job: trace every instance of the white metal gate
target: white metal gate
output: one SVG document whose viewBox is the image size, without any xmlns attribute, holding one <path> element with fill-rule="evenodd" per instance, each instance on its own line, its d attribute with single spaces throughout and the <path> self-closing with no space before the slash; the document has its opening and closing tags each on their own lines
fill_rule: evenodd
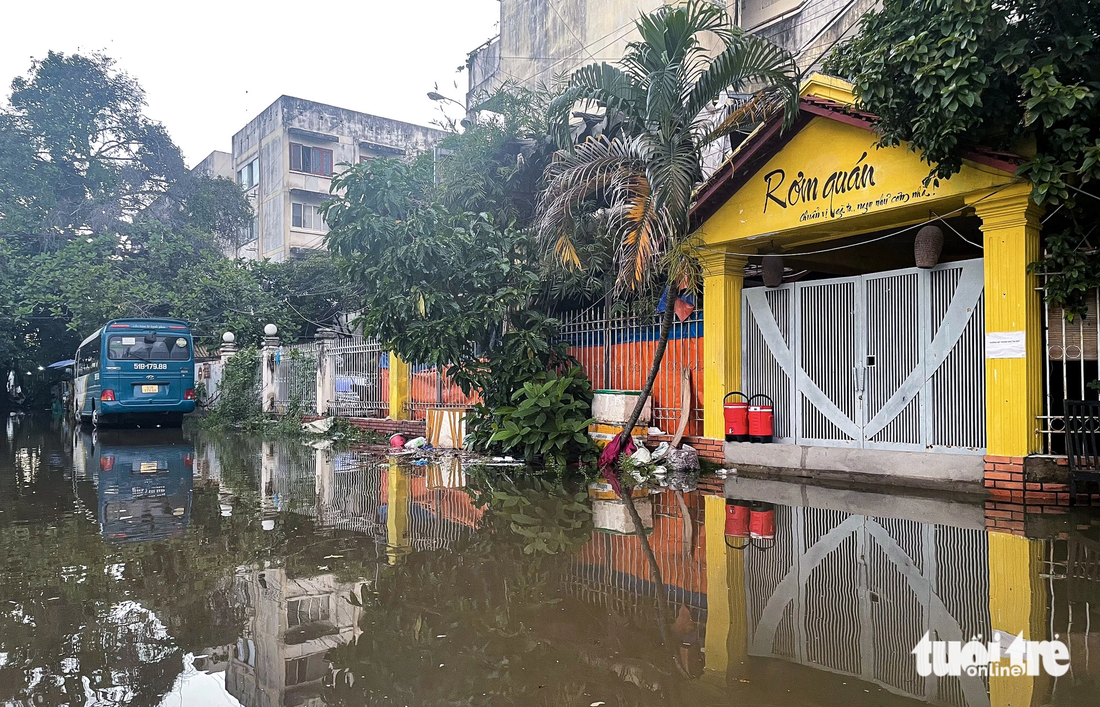
<svg viewBox="0 0 1100 707">
<path fill-rule="evenodd" d="M 935 704 L 957 707 L 989 707 L 988 685 L 982 676 L 940 677 L 918 675 L 911 651 L 925 633 L 932 633 L 933 640 L 964 641 L 975 635 L 990 635 L 992 629 L 988 603 L 988 539 L 983 531 L 890 518 L 853 515 L 834 510 L 778 506 L 775 520 L 776 544 L 768 550 L 742 553 L 749 655 L 777 658 L 873 682 L 893 693 Z"/>
<path fill-rule="evenodd" d="M 905 269 L 855 277 L 795 283 L 776 288 L 754 288 L 743 291 L 742 378 L 745 393 L 766 393 L 776 402 L 776 441 L 809 445 L 985 453 L 985 396 L 983 266 L 981 259 L 940 265 L 931 270 Z"/>
</svg>

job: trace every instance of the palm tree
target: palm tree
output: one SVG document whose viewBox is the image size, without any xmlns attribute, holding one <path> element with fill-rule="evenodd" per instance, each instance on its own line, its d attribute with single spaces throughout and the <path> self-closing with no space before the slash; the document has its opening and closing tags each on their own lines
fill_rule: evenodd
<svg viewBox="0 0 1100 707">
<path fill-rule="evenodd" d="M 582 268 L 574 225 L 594 208 L 598 207 L 615 242 L 616 287 L 621 291 L 668 283 L 668 293 L 657 346 L 646 381 L 621 435 L 623 443 L 630 436 L 650 395 L 666 349 L 673 322 L 674 305 L 683 282 L 694 287 L 699 275 L 692 247 L 690 214 L 694 191 L 703 179 L 703 150 L 713 142 L 784 111 L 788 124 L 797 113 L 799 73 L 793 55 L 765 40 L 736 29 L 724 9 L 706 0 L 689 0 L 685 4 L 662 7 L 635 22 L 640 39 L 630 43 L 618 67 L 599 62 L 574 71 L 564 91 L 550 105 L 550 128 L 561 148 L 545 171 L 547 186 L 540 197 L 537 227 L 546 246 L 565 267 Z M 667 613 L 660 570 L 629 492 L 622 494 L 642 544 L 658 594 L 658 620 L 664 633 Z M 579 102 L 584 110 L 603 114 L 604 132 L 574 145 L 570 127 L 570 115 Z M 714 104 L 728 91 L 744 92 L 750 85 L 756 88 L 723 118 Z M 702 42 L 707 36 L 717 41 L 716 53 Z"/>
<path fill-rule="evenodd" d="M 593 207 L 600 207 L 615 241 L 616 286 L 619 291 L 669 283 L 660 336 L 649 373 L 623 435 L 630 435 L 651 392 L 667 346 L 680 285 L 698 283 L 697 261 L 692 255 L 690 213 L 694 190 L 703 181 L 702 160 L 706 146 L 784 110 L 788 124 L 797 113 L 799 73 L 793 55 L 766 40 L 734 28 L 726 11 L 708 0 L 690 0 L 682 5 L 664 6 L 636 20 L 639 39 L 630 43 L 618 66 L 597 62 L 574 71 L 565 89 L 550 105 L 550 127 L 561 148 L 546 171 L 546 187 L 540 198 L 537 225 L 542 239 L 555 258 L 568 268 L 582 268 L 574 223 Z M 573 145 L 570 130 L 570 115 L 577 105 L 604 114 L 604 134 Z M 743 99 L 723 117 L 714 104 L 728 91 L 741 92 Z M 717 41 L 717 52 L 703 43 L 708 37 Z"/>
</svg>

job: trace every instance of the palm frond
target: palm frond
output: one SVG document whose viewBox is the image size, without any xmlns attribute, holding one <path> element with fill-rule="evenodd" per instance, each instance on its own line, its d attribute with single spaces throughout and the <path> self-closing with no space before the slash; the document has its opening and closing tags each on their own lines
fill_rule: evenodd
<svg viewBox="0 0 1100 707">
<path fill-rule="evenodd" d="M 699 132 L 699 145 L 707 145 L 736 131 L 749 129 L 767 120 L 785 109 L 787 97 L 774 86 L 769 86 L 755 92 L 747 99 L 732 107 L 726 117 L 714 123 L 710 121 L 703 121 L 702 128 Z"/>
<path fill-rule="evenodd" d="M 788 124 L 797 114 L 798 99 L 799 71 L 793 55 L 764 38 L 748 34 L 737 36 L 713 61 L 692 87 L 685 105 L 686 113 L 693 116 L 703 112 L 707 105 L 728 88 L 740 89 L 750 82 L 756 82 L 773 87 L 784 96 Z"/>
<path fill-rule="evenodd" d="M 576 71 L 552 106 L 550 123 L 561 148 L 545 171 L 545 187 L 539 198 L 537 231 L 547 253 L 574 270 L 583 266 L 574 227 L 587 213 L 599 209 L 609 236 L 616 244 L 614 263 L 619 288 L 638 288 L 659 274 L 679 273 L 692 278 L 689 213 L 694 190 L 702 179 L 702 146 L 785 109 L 789 121 L 797 113 L 798 71 L 792 55 L 765 40 L 735 29 L 723 8 L 707 0 L 689 0 L 683 4 L 663 6 L 637 20 L 638 40 L 630 43 L 619 65 L 593 64 Z M 622 116 L 622 132 L 572 145 L 569 120 L 578 103 L 593 104 L 609 116 Z M 723 118 L 712 120 L 707 107 L 730 88 L 741 90 L 752 83 L 763 86 Z M 714 58 L 701 40 L 705 32 L 716 35 L 723 48 Z"/>
<path fill-rule="evenodd" d="M 575 224 L 584 212 L 585 204 L 594 200 L 601 192 L 606 193 L 605 199 L 612 203 L 631 191 L 626 184 L 638 174 L 644 174 L 644 165 L 634 158 L 628 145 L 621 140 L 589 139 L 570 152 L 559 150 L 545 172 L 546 185 L 539 198 L 538 211 L 540 215 L 536 225 L 541 240 L 553 249 L 556 258 L 567 267 L 580 267 L 580 262 L 572 236 Z"/>
<path fill-rule="evenodd" d="M 581 67 L 572 74 L 568 86 L 550 104 L 548 110 L 550 130 L 559 147 L 571 147 L 570 130 L 571 113 L 578 102 L 590 101 L 609 110 L 617 111 L 627 115 L 635 115 L 634 104 L 644 97 L 644 91 L 638 84 L 635 78 L 618 67 L 605 63 L 596 63 Z"/>
</svg>

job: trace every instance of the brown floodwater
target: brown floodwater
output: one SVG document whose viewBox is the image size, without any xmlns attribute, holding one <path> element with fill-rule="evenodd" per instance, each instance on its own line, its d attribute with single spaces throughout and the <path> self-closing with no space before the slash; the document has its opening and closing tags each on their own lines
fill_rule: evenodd
<svg viewBox="0 0 1100 707">
<path fill-rule="evenodd" d="M 589 500 L 582 486 L 522 477 L 507 467 L 486 467 L 450 459 L 420 467 L 373 456 L 208 432 L 112 430 L 95 435 L 49 419 L 0 418 L 0 705 L 261 705 L 638 705 L 839 706 L 932 704 L 964 707 L 1098 704 L 1100 690 L 1100 514 L 1083 509 L 1014 518 L 1013 532 L 989 532 L 1001 509 L 957 496 L 800 484 L 761 478 L 706 479 L 695 492 L 660 491 L 639 502 L 658 571 L 655 575 L 639 536 L 622 533 L 628 519 L 621 504 Z M 1009 657 L 969 674 L 950 662 L 952 650 L 985 650 L 997 636 Z M 1019 658 L 1023 676 L 1007 670 Z"/>
</svg>

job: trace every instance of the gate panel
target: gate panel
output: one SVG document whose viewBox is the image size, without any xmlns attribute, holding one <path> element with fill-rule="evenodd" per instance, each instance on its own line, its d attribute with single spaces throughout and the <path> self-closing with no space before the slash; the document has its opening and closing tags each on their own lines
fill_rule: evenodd
<svg viewBox="0 0 1100 707">
<path fill-rule="evenodd" d="M 744 318 L 742 341 L 743 371 L 752 372 L 741 379 L 745 394 L 763 393 L 770 396 L 775 403 L 774 436 L 777 442 L 794 442 L 794 421 L 792 413 L 794 409 L 794 387 L 792 379 L 780 364 L 762 333 L 757 317 L 771 318 L 776 326 L 781 343 L 788 348 L 791 343 L 793 285 L 764 291 L 763 302 L 748 302 L 743 306 Z M 753 311 L 756 304 L 767 310 Z"/>
<path fill-rule="evenodd" d="M 742 377 L 744 393 L 768 393 L 776 404 L 776 441 L 823 446 L 984 453 L 986 436 L 984 413 L 985 389 L 983 267 L 981 259 L 940 265 L 931 270 L 906 269 L 857 277 L 799 283 L 772 289 L 750 288 L 743 292 Z"/>
<path fill-rule="evenodd" d="M 929 399 L 930 446 L 959 451 L 984 451 L 986 446 L 984 326 L 984 293 L 978 298 L 962 334 L 930 378 L 926 391 Z M 962 267 L 947 267 L 930 272 L 930 290 L 932 331 L 938 331 L 950 305 L 966 273 Z M 981 271 L 968 273 L 971 278 L 982 276 Z"/>
<path fill-rule="evenodd" d="M 796 386 L 799 393 L 798 443 L 834 446 L 860 446 L 860 438 L 840 428 L 844 417 L 858 428 L 862 423 L 862 411 L 856 381 L 862 356 L 862 314 L 858 295 L 859 277 L 797 284 L 796 291 L 798 308 L 796 318 L 799 338 L 795 358 L 800 367 L 796 375 Z M 815 400 L 817 390 L 825 399 Z M 830 412 L 826 401 L 837 409 Z"/>
<path fill-rule="evenodd" d="M 865 420 L 872 420 L 891 399 L 914 370 L 924 367 L 921 356 L 927 336 L 921 315 L 923 302 L 920 272 L 915 269 L 863 277 L 863 302 L 867 326 L 863 399 Z M 918 392 L 909 402 L 885 427 L 865 440 L 864 447 L 918 451 L 922 448 L 921 419 L 922 401 Z"/>
</svg>

